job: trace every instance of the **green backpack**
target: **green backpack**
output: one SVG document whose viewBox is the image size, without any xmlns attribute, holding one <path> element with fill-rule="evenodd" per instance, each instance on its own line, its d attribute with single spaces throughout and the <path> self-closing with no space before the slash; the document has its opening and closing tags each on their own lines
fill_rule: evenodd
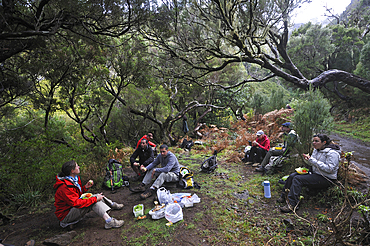
<svg viewBox="0 0 370 246">
<path fill-rule="evenodd" d="M 104 183 L 102 184 L 108 188 L 118 188 L 124 185 L 123 172 L 123 165 L 114 159 L 110 159 L 108 162 L 106 169 L 106 174 L 104 178 Z"/>
</svg>

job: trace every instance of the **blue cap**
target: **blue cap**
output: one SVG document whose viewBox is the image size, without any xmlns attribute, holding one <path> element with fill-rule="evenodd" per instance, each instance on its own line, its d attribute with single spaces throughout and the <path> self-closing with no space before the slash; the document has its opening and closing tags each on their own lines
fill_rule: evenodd
<svg viewBox="0 0 370 246">
<path fill-rule="evenodd" d="M 290 128 L 291 124 L 290 122 L 285 122 L 287 123 L 283 123 L 282 126 Z"/>
</svg>

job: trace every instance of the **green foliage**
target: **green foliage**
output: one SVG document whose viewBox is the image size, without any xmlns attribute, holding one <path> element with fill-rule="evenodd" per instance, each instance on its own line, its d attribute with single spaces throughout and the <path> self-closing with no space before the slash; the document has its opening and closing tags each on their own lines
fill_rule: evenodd
<svg viewBox="0 0 370 246">
<path fill-rule="evenodd" d="M 331 106 L 328 100 L 325 99 L 322 94 L 319 90 L 315 90 L 310 89 L 310 90 L 302 95 L 300 99 L 296 99 L 294 103 L 292 103 L 295 110 L 295 113 L 293 117 L 294 128 L 298 134 L 300 139 L 301 145 L 299 146 L 301 151 L 305 153 L 310 153 L 311 140 L 314 133 L 323 133 L 330 132 L 332 125 L 333 118 L 329 111 Z"/>
<path fill-rule="evenodd" d="M 357 65 L 355 72 L 354 72 L 355 74 L 360 76 L 369 80 L 370 78 L 370 41 L 365 45 L 364 45 L 361 51 L 360 61 Z"/>
</svg>

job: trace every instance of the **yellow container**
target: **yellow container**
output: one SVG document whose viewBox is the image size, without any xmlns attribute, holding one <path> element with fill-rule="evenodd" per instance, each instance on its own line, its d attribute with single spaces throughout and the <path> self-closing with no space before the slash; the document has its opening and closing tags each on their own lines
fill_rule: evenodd
<svg viewBox="0 0 370 246">
<path fill-rule="evenodd" d="M 282 147 L 275 147 L 275 150 L 282 150 Z"/>
</svg>

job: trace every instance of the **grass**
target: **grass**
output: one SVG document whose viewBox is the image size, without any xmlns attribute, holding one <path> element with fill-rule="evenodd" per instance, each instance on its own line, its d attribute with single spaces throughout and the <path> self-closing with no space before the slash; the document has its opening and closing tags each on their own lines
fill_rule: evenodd
<svg viewBox="0 0 370 246">
<path fill-rule="evenodd" d="M 333 130 L 335 133 L 351 137 L 353 138 L 362 140 L 362 141 L 370 143 L 370 130 L 369 132 L 370 126 L 370 118 L 366 117 L 360 117 L 358 120 L 353 123 L 347 122 L 346 121 L 336 122 L 334 125 L 334 130 Z"/>
</svg>

